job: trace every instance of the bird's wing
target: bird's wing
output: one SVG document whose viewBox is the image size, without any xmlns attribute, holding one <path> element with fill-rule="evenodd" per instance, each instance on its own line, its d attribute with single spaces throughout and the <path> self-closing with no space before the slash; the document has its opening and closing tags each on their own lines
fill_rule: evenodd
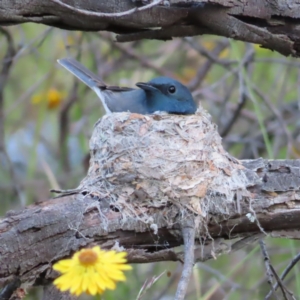
<svg viewBox="0 0 300 300">
<path fill-rule="evenodd" d="M 148 111 L 146 100 L 146 96 L 144 91 L 140 89 L 131 89 L 131 90 L 119 92 L 115 92 L 110 90 L 107 90 L 105 95 L 107 108 L 112 112 L 124 112 L 128 111 L 132 113 L 146 114 L 150 113 Z"/>
</svg>

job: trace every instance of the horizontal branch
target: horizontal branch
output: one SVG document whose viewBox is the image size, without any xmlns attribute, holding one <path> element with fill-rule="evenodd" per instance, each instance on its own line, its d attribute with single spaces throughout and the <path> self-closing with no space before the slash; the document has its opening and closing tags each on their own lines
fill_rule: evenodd
<svg viewBox="0 0 300 300">
<path fill-rule="evenodd" d="M 12 1 L 6 0 L 0 2 L 0 25 L 14 25 L 29 22 L 40 23 L 50 26 L 71 30 L 94 31 L 109 31 L 121 34 L 117 37 L 117 41 L 131 41 L 141 39 L 159 39 L 166 40 L 171 38 L 207 34 L 218 35 L 262 45 L 262 47 L 277 51 L 284 55 L 299 56 L 299 37 L 298 28 L 300 20 L 300 8 L 296 1 L 281 2 L 259 1 L 250 0 L 244 1 L 215 0 L 209 1 L 183 1 L 179 2 L 175 0 L 165 1 L 156 0 L 144 5 L 142 1 L 134 1 L 130 0 L 124 1 L 119 0 L 109 1 L 89 1 L 77 0 L 65 2 L 61 0 L 20 0 Z"/>
<path fill-rule="evenodd" d="M 239 161 L 232 157 L 224 150 L 216 127 L 207 112 L 200 108 L 195 115 L 144 115 L 125 113 L 116 113 L 104 116 L 96 123 L 90 142 L 90 165 L 88 173 L 77 189 L 64 191 L 60 197 L 32 205 L 21 211 L 10 211 L 0 223 L 0 283 L 4 283 L 15 276 L 28 284 L 44 284 L 53 278 L 52 264 L 58 260 L 70 256 L 79 249 L 97 244 L 104 249 L 127 249 L 129 263 L 145 263 L 157 261 L 183 261 L 184 253 L 175 253 L 172 248 L 183 244 L 183 231 L 190 246 L 185 243 L 186 248 L 192 250 L 193 244 L 190 237 L 195 235 L 195 259 L 204 261 L 225 253 L 239 249 L 265 235 L 291 237 L 299 240 L 300 212 L 300 160 L 258 160 Z M 227 244 L 223 240 L 240 238 L 233 245 Z"/>
<path fill-rule="evenodd" d="M 162 208 L 150 208 L 153 219 L 152 225 L 143 223 L 136 218 L 129 218 L 125 221 L 121 212 L 116 211 L 107 201 L 87 195 L 78 194 L 49 200 L 42 203 L 28 207 L 22 211 L 9 211 L 0 224 L 0 278 L 3 283 L 13 275 L 21 276 L 22 282 L 36 282 L 42 279 L 52 278 L 51 267 L 52 263 L 62 258 L 67 257 L 80 248 L 90 246 L 96 243 L 106 248 L 123 246 L 129 251 L 129 261 L 139 263 L 182 259 L 182 254 L 176 254 L 170 249 L 182 244 L 182 236 L 177 223 L 170 227 L 161 216 Z M 247 168 L 245 172 L 251 170 L 256 172 L 261 181 L 248 189 L 252 197 L 240 199 L 240 215 L 233 204 L 227 216 L 219 215 L 210 217 L 207 224 L 208 230 L 202 238 L 209 236 L 217 241 L 221 238 L 230 239 L 246 237 L 264 232 L 277 236 L 300 238 L 299 231 L 293 231 L 300 227 L 300 195 L 299 191 L 300 173 L 300 161 L 291 161 L 287 160 L 273 161 L 259 159 L 242 162 Z M 212 258 L 212 245 L 208 245 L 206 251 L 200 251 L 196 256 L 198 260 L 204 260 Z M 214 249 L 215 255 L 231 251 L 224 244 L 215 242 Z"/>
</svg>

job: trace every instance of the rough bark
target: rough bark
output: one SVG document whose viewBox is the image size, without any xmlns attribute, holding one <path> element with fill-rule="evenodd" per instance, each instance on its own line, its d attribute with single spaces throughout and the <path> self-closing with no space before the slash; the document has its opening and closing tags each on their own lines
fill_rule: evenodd
<svg viewBox="0 0 300 300">
<path fill-rule="evenodd" d="M 168 228 L 161 217 L 161 208 L 152 208 L 152 215 L 158 227 L 156 235 L 148 225 L 133 218 L 124 223 L 122 219 L 122 213 L 107 205 L 106 201 L 86 195 L 78 194 L 49 200 L 42 203 L 33 205 L 21 211 L 9 211 L 0 224 L 0 277 L 2 283 L 10 279 L 12 275 L 20 276 L 22 281 L 38 284 L 43 284 L 54 275 L 51 269 L 52 263 L 71 254 L 79 248 L 99 244 L 104 248 L 123 246 L 129 251 L 129 263 L 141 263 L 172 260 L 182 260 L 182 253 L 174 253 L 171 248 L 182 244 L 182 235 L 177 225 Z M 300 215 L 299 205 L 300 193 L 300 160 L 268 160 L 258 159 L 249 161 L 242 161 L 246 172 L 251 170 L 256 172 L 261 182 L 248 189 L 251 194 L 251 198 L 239 199 L 240 215 L 234 204 L 230 207 L 229 216 L 210 216 L 208 220 L 208 232 L 211 239 L 215 239 L 214 245 L 208 244 L 202 253 L 201 245 L 195 257 L 199 260 L 206 260 L 223 253 L 238 249 L 252 241 L 250 235 L 263 234 L 299 239 Z M 225 240 L 239 238 L 239 242 L 233 246 L 226 245 Z M 207 236 L 201 237 L 204 241 Z"/>
<path fill-rule="evenodd" d="M 128 0 L 97 1 L 69 0 L 1 0 L 0 5 L 0 25 L 11 25 L 29 22 L 39 23 L 70 30 L 95 31 L 109 31 L 121 34 L 117 37 L 117 41 L 130 41 L 144 38 L 165 40 L 175 37 L 191 36 L 205 34 L 219 35 L 235 39 L 259 44 L 266 48 L 277 51 L 284 55 L 299 56 L 299 38 L 300 7 L 297 1 L 244 0 L 240 1 L 218 0 L 203 1 L 173 0 L 168 1 L 156 0 L 152 1 Z"/>
</svg>

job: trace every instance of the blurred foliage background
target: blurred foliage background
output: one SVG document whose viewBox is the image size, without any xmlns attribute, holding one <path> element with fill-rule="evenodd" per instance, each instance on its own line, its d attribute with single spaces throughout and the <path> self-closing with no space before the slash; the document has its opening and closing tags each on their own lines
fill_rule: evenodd
<svg viewBox="0 0 300 300">
<path fill-rule="evenodd" d="M 141 41 L 123 44 L 115 44 L 113 34 L 98 33 L 69 32 L 35 24 L 20 25 L 0 29 L 0 57 L 3 68 L 0 77 L 0 185 L 1 201 L 0 212 L 3 217 L 10 209 L 19 209 L 35 202 L 45 201 L 52 196 L 48 190 L 75 188 L 86 174 L 88 165 L 88 141 L 95 123 L 104 113 L 95 93 L 57 64 L 57 59 L 69 56 L 75 57 L 110 84 L 134 87 L 135 82 L 147 81 L 160 74 L 178 79 L 189 87 L 198 103 L 209 111 L 223 138 L 224 147 L 232 155 L 240 159 L 251 159 L 261 157 L 275 159 L 300 158 L 300 118 L 299 60 L 292 58 L 287 58 L 257 46 L 210 36 L 204 36 L 166 41 Z M 205 263 L 196 264 L 189 288 L 187 299 L 264 299 L 270 289 L 265 275 L 266 271 L 260 247 L 255 245 Z M 162 263 L 134 266 L 133 272 L 127 272 L 127 282 L 119 284 L 117 290 L 106 292 L 101 299 L 135 299 L 144 282 L 155 276 L 163 275 L 142 295 L 141 299 L 173 299 L 181 269 L 179 263 Z M 266 242 L 271 261 L 276 271 L 280 274 L 299 250 L 300 243 L 296 241 L 266 238 Z M 299 268 L 297 264 L 285 279 L 286 286 L 300 299 L 300 283 Z M 25 299 L 42 299 L 40 288 L 32 288 Z M 93 299 L 83 295 L 80 299 Z"/>
</svg>

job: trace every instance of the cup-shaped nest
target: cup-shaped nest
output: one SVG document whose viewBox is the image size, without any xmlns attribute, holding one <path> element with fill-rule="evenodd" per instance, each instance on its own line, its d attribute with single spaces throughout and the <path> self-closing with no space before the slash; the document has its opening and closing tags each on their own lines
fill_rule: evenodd
<svg viewBox="0 0 300 300">
<path fill-rule="evenodd" d="M 141 208 L 175 206 L 190 212 L 204 217 L 211 213 L 219 213 L 226 214 L 228 205 L 235 201 L 237 193 L 247 195 L 246 188 L 250 183 L 239 161 L 233 158 L 223 149 L 216 125 L 211 120 L 211 116 L 205 111 L 200 108 L 195 115 L 143 115 L 127 113 L 116 113 L 104 116 L 96 123 L 90 142 L 90 167 L 86 177 L 81 183 L 79 188 L 100 198 L 105 198 L 118 207 L 122 209 L 128 204 Z"/>
</svg>

